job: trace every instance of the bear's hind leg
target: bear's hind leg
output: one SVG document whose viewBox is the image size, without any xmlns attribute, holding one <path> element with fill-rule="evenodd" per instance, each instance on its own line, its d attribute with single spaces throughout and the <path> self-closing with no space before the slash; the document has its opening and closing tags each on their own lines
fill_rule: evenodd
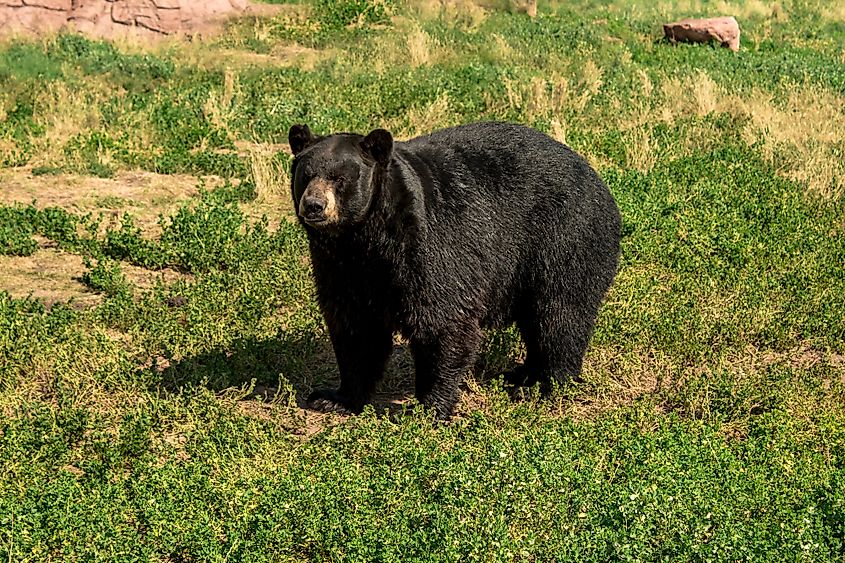
<svg viewBox="0 0 845 563">
<path fill-rule="evenodd" d="M 583 360 L 592 332 L 596 311 L 588 306 L 574 306 L 556 298 L 544 303 L 537 303 L 536 315 L 528 319 L 519 320 L 517 324 L 525 344 L 527 353 L 525 363 L 504 376 L 506 382 L 520 386 L 531 386 L 539 381 L 543 395 L 551 391 L 552 381 L 562 383 L 568 380 L 579 382 Z"/>
</svg>

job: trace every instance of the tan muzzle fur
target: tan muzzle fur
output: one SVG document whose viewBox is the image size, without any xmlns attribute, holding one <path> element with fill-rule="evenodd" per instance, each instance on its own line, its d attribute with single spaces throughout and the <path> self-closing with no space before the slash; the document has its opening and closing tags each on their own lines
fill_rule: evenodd
<svg viewBox="0 0 845 563">
<path fill-rule="evenodd" d="M 305 201 L 308 196 L 320 199 L 325 200 L 326 204 L 324 212 L 326 223 L 334 223 L 338 222 L 340 218 L 335 191 L 336 187 L 334 183 L 324 178 L 318 177 L 311 180 L 301 198 L 299 208 L 299 214 L 304 217 L 305 215 Z"/>
</svg>

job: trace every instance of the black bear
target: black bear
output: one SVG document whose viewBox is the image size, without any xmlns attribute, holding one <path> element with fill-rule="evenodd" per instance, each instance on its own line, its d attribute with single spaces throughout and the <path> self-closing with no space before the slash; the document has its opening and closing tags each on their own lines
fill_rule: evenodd
<svg viewBox="0 0 845 563">
<path fill-rule="evenodd" d="M 392 336 L 397 330 L 409 341 L 416 372 L 416 398 L 435 409 L 440 418 L 449 418 L 459 397 L 459 384 L 476 357 L 483 329 L 516 323 L 526 347 L 526 361 L 505 377 L 510 383 L 528 385 L 540 382 L 542 392 L 550 389 L 552 380 L 578 376 L 601 302 L 617 271 L 621 223 L 619 211 L 607 187 L 582 157 L 545 134 L 523 126 L 503 123 L 479 123 L 445 129 L 404 142 L 395 142 L 388 130 L 377 129 L 365 136 L 347 133 L 315 137 L 306 125 L 293 125 L 288 136 L 293 155 L 291 191 L 298 218 L 307 232 L 319 303 L 327 325 L 341 375 L 339 389 L 314 391 L 308 400 L 315 408 L 360 411 L 369 399 L 392 351 Z"/>
</svg>

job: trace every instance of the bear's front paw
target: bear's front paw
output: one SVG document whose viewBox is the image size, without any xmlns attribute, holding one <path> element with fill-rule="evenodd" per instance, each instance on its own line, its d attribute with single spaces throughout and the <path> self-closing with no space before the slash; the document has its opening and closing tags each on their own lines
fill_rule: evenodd
<svg viewBox="0 0 845 563">
<path fill-rule="evenodd" d="M 530 387 L 536 384 L 538 380 L 535 374 L 530 373 L 525 367 L 524 365 L 519 365 L 503 374 L 504 382 L 509 385 L 512 385 L 516 387 Z"/>
<path fill-rule="evenodd" d="M 355 404 L 336 390 L 330 389 L 319 389 L 312 392 L 307 399 L 308 406 L 316 410 L 323 412 L 333 412 L 347 414 L 353 414 L 361 411 L 361 407 Z"/>
</svg>

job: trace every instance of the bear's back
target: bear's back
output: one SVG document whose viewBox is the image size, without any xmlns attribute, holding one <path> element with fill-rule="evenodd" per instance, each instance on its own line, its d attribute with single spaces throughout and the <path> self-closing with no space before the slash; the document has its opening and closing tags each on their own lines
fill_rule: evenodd
<svg viewBox="0 0 845 563">
<path fill-rule="evenodd" d="M 538 273 L 548 270 L 548 263 L 564 264 L 582 248 L 589 248 L 611 261 L 618 249 L 619 215 L 611 195 L 596 173 L 580 155 L 543 133 L 523 126 L 497 122 L 483 122 L 444 129 L 397 144 L 396 151 L 403 174 L 396 176 L 414 189 L 424 202 L 420 224 L 424 224 L 427 242 L 416 248 L 427 271 L 426 279 L 454 279 L 459 290 L 449 289 L 457 297 L 485 304 L 488 313 L 484 325 L 493 326 L 512 316 L 514 307 Z"/>
<path fill-rule="evenodd" d="M 426 162 L 431 167 L 438 167 L 443 172 L 453 172 L 460 175 L 467 174 L 481 185 L 505 189 L 517 190 L 543 196 L 558 194 L 567 199 L 573 195 L 577 199 L 590 192 L 606 190 L 598 176 L 585 159 L 566 146 L 543 133 L 525 126 L 501 122 L 480 122 L 443 129 L 398 144 Z M 496 185 L 504 179 L 511 180 L 501 185 Z"/>
</svg>

